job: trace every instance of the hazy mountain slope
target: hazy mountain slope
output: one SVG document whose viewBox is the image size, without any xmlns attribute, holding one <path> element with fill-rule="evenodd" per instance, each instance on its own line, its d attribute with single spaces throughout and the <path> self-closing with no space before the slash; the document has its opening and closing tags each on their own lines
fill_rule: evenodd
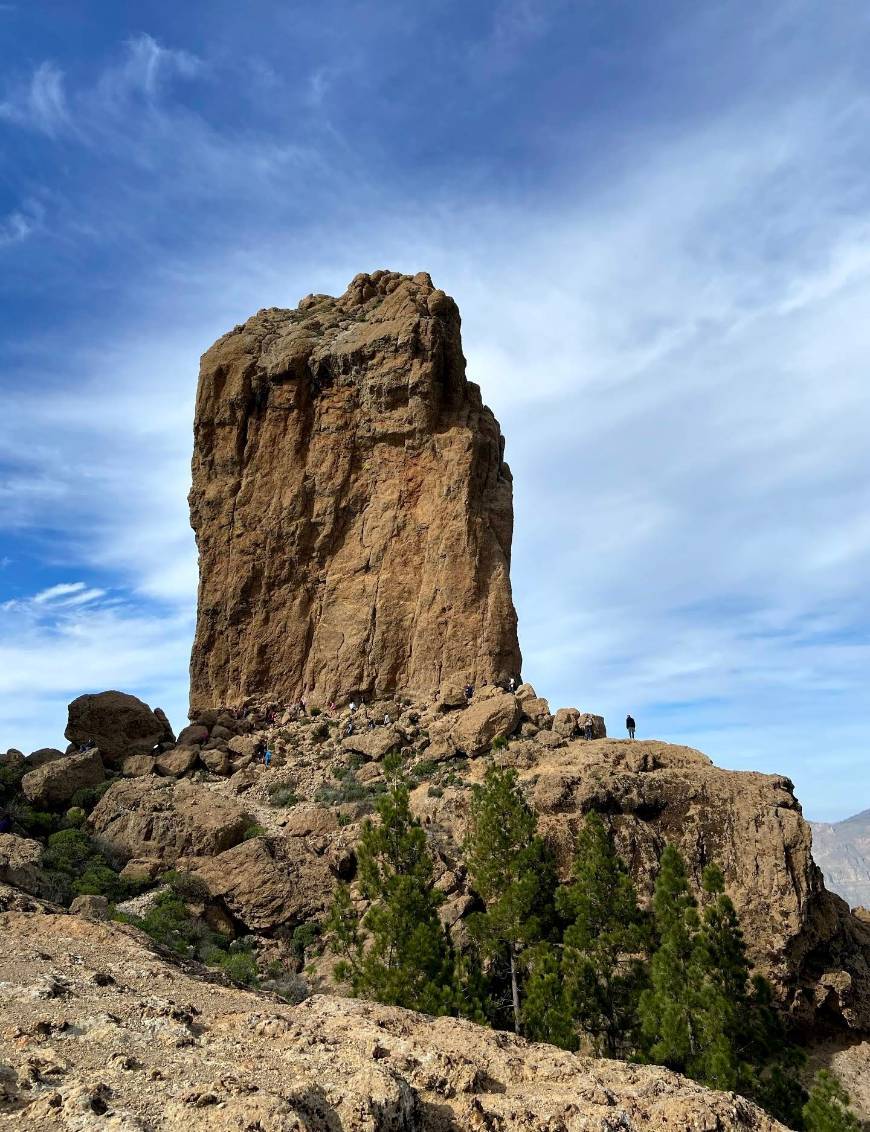
<svg viewBox="0 0 870 1132">
<path fill-rule="evenodd" d="M 823 872 L 829 889 L 839 894 L 853 907 L 859 906 L 870 907 L 870 808 L 839 823 L 810 823 L 813 834 L 813 857 Z"/>
</svg>

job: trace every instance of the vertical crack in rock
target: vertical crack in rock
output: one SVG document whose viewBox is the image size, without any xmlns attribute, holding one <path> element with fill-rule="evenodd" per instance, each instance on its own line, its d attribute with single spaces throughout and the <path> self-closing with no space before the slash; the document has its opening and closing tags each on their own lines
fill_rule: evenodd
<svg viewBox="0 0 870 1132">
<path fill-rule="evenodd" d="M 511 476 L 498 423 L 465 373 L 458 308 L 423 272 L 413 277 L 382 271 L 357 276 L 340 298 L 311 294 L 295 310 L 265 309 L 220 339 L 203 357 L 197 397 L 190 515 L 200 554 L 199 610 L 191 664 L 191 708 L 195 710 L 266 694 L 290 702 L 306 696 L 314 703 L 356 695 L 406 694 L 429 698 L 444 681 L 494 682 L 519 673 L 521 662 L 509 575 L 513 520 Z"/>
</svg>

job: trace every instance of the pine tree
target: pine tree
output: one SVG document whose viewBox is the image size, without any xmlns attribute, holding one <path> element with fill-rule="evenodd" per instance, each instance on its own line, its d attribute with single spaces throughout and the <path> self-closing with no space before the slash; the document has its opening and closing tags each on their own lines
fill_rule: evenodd
<svg viewBox="0 0 870 1132">
<path fill-rule="evenodd" d="M 816 1076 L 809 1098 L 803 1108 L 803 1118 L 806 1132 L 860 1132 L 861 1125 L 849 1108 L 849 1096 L 836 1079 L 828 1071 L 822 1070 Z"/>
<path fill-rule="evenodd" d="M 788 1127 L 797 1129 L 803 1127 L 802 1107 L 807 1099 L 807 1093 L 800 1080 L 800 1072 L 805 1061 L 804 1052 L 789 1039 L 782 1017 L 774 1006 L 772 988 L 765 978 L 757 974 L 752 976 L 748 1004 L 748 1026 L 743 1038 L 742 1055 L 749 1068 L 744 1067 L 744 1080 L 740 1082 L 739 1091 L 749 1096 Z"/>
<path fill-rule="evenodd" d="M 746 946 L 734 906 L 724 890 L 724 878 L 716 865 L 706 868 L 703 878 L 703 904 L 700 916 L 688 888 L 684 863 L 676 850 L 669 846 L 663 855 L 653 904 L 659 944 L 651 963 L 651 989 L 642 995 L 641 1014 L 651 1059 L 678 1070 L 713 1088 L 743 1092 L 793 1128 L 801 1123 L 800 1108 L 806 1095 L 797 1076 L 803 1057 L 788 1039 L 783 1024 L 774 1007 L 770 987 L 761 976 L 750 977 Z"/>
<path fill-rule="evenodd" d="M 343 958 L 336 965 L 336 976 L 348 981 L 356 995 L 437 1015 L 458 1012 L 455 955 L 437 914 L 442 895 L 433 889 L 433 865 L 423 828 L 410 812 L 408 789 L 399 781 L 378 802 L 379 823 L 366 821 L 357 851 L 360 893 L 371 903 L 359 922 L 346 886 L 338 887 L 330 919 L 331 948 Z"/>
<path fill-rule="evenodd" d="M 740 1050 L 747 1044 L 750 1005 L 748 997 L 749 970 L 744 939 L 733 904 L 725 892 L 723 874 L 717 866 L 711 865 L 703 872 L 702 887 L 706 897 L 695 941 L 695 967 L 699 981 L 696 1023 L 698 1031 L 697 1052 L 687 1068 L 691 1075 L 712 1087 L 724 1090 L 733 1090 L 750 1077 L 749 1067 L 741 1064 Z"/>
<path fill-rule="evenodd" d="M 557 990 L 552 961 L 542 958 L 534 967 L 527 994 L 531 1000 L 528 1010 L 537 1037 L 549 1031 L 548 1040 L 576 1049 L 582 1036 L 599 1056 L 628 1056 L 635 1048 L 638 999 L 645 980 L 646 926 L 629 872 L 615 849 L 611 834 L 598 814 L 588 814 L 577 841 L 571 883 L 556 890 L 557 910 L 568 923 L 564 931 L 558 982 L 561 1003 L 551 997 Z M 566 1030 L 571 1036 L 569 1044 L 565 1040 Z"/>
<path fill-rule="evenodd" d="M 655 1062 L 685 1073 L 698 1055 L 701 1038 L 698 1023 L 700 978 L 696 963 L 695 940 L 699 925 L 695 902 L 689 890 L 684 861 L 676 848 L 668 844 L 663 852 L 653 900 L 653 919 L 659 943 L 650 963 L 650 985 L 641 996 L 639 1009 L 642 1031 L 648 1043 L 649 1057 Z"/>
<path fill-rule="evenodd" d="M 469 918 L 469 928 L 489 960 L 505 958 L 509 969 L 513 1023 L 517 1034 L 521 1029 L 520 970 L 523 951 L 543 938 L 551 928 L 553 920 L 552 894 L 555 888 L 555 873 L 550 854 L 541 838 L 536 835 L 536 816 L 522 795 L 514 770 L 489 767 L 482 784 L 473 789 L 468 833 L 465 844 L 465 858 L 472 886 L 485 905 L 485 911 Z"/>
</svg>

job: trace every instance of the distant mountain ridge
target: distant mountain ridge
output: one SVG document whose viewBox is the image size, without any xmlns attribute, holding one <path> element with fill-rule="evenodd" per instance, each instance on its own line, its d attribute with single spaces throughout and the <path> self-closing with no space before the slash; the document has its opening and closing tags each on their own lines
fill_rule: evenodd
<svg viewBox="0 0 870 1132">
<path fill-rule="evenodd" d="M 813 855 L 816 862 L 823 871 L 828 888 L 843 897 L 853 907 L 862 906 L 870 908 L 870 808 L 838 823 L 810 822 L 813 835 Z"/>
</svg>

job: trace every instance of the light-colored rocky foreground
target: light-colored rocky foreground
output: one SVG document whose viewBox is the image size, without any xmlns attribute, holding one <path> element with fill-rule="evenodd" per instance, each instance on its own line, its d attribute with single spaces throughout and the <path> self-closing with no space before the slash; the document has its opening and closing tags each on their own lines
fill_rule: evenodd
<svg viewBox="0 0 870 1132">
<path fill-rule="evenodd" d="M 319 995 L 294 1008 L 258 994 L 206 981 L 161 959 L 145 937 L 132 928 L 46 912 L 13 910 L 0 915 L 0 1128 L 89 1132 L 175 1129 L 262 1132 L 462 1132 L 479 1129 L 507 1132 L 580 1132 L 775 1130 L 783 1127 L 740 1097 L 712 1092 L 663 1069 L 587 1059 L 452 1019 L 438 1019 L 358 1001 Z M 6 908 L 25 908 L 28 899 L 7 892 Z"/>
</svg>

